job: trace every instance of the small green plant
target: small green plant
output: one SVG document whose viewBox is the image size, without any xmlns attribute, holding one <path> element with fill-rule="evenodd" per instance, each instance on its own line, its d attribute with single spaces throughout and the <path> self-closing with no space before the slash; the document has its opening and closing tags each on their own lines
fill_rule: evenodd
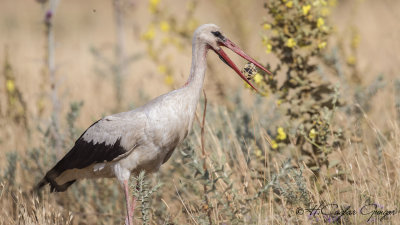
<svg viewBox="0 0 400 225">
<path fill-rule="evenodd" d="M 334 123 L 333 117 L 336 107 L 342 104 L 339 100 L 339 89 L 318 75 L 315 59 L 320 60 L 322 57 L 332 30 L 328 23 L 327 16 L 331 7 L 335 4 L 335 1 L 316 0 L 295 1 L 289 0 L 277 0 L 264 3 L 268 13 L 268 18 L 263 25 L 262 40 L 268 54 L 273 53 L 280 61 L 273 70 L 275 75 L 259 74 L 255 76 L 255 81 L 260 87 L 264 95 L 271 93 L 277 96 L 276 105 L 279 111 L 286 116 L 285 123 L 277 126 L 276 131 L 271 134 L 273 138 L 269 141 L 272 149 L 284 149 L 290 146 L 295 146 L 300 154 L 300 158 L 292 154 L 297 160 L 302 161 L 318 175 L 323 166 L 329 169 L 329 162 L 328 155 L 337 148 L 342 145 L 344 140 L 342 131 Z M 282 82 L 278 82 L 279 74 L 286 74 Z"/>
<path fill-rule="evenodd" d="M 5 93 L 7 101 L 6 110 L 6 116 L 11 119 L 15 123 L 21 125 L 27 129 L 28 125 L 27 106 L 19 86 L 16 82 L 15 73 L 14 75 L 13 67 L 10 62 L 8 52 L 8 48 L 6 48 L 3 65 L 3 69 L 2 73 L 4 77 L 4 84 Z"/>
<path fill-rule="evenodd" d="M 141 214 L 141 215 L 140 219 L 144 222 L 142 223 L 146 225 L 150 224 L 151 220 L 151 215 L 152 211 L 151 204 L 151 197 L 159 190 L 162 185 L 161 183 L 157 183 L 155 186 L 151 187 L 150 188 L 150 184 L 148 180 L 146 180 L 145 173 L 144 171 L 141 171 L 137 177 L 132 177 L 131 187 L 134 191 L 134 197 L 136 198 L 136 202 L 140 203 L 139 207 L 135 209 L 140 210 Z"/>
</svg>

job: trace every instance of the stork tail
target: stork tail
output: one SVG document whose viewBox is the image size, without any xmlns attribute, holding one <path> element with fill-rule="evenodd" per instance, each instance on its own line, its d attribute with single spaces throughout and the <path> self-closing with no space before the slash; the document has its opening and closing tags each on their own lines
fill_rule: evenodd
<svg viewBox="0 0 400 225">
<path fill-rule="evenodd" d="M 34 192 L 39 192 L 41 188 L 43 188 L 46 184 L 50 184 L 50 192 L 63 192 L 67 190 L 69 186 L 73 184 L 76 180 L 73 180 L 65 183 L 61 185 L 57 184 L 58 183 L 54 180 L 58 175 L 52 170 L 50 170 L 46 175 L 33 189 Z M 49 178 L 52 177 L 54 178 Z"/>
</svg>

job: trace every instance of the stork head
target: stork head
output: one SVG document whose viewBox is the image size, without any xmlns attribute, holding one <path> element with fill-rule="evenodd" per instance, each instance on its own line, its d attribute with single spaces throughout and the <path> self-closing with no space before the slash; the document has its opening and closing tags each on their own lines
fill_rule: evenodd
<svg viewBox="0 0 400 225">
<path fill-rule="evenodd" d="M 244 52 L 235 44 L 231 41 L 225 36 L 217 25 L 211 24 L 204 24 L 197 28 L 194 34 L 194 42 L 206 44 L 207 48 L 212 50 L 219 56 L 222 61 L 230 67 L 247 83 L 254 89 L 258 91 L 249 81 L 242 73 L 238 68 L 223 50 L 221 46 L 228 48 L 243 58 L 252 63 L 262 70 L 270 74 L 272 73 L 265 68 L 259 63 Z"/>
</svg>

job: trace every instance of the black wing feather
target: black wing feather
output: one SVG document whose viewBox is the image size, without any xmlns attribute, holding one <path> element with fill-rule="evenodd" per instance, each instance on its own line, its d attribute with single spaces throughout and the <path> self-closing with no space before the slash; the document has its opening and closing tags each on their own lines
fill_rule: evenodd
<svg viewBox="0 0 400 225">
<path fill-rule="evenodd" d="M 66 190 L 75 180 L 68 182 L 64 184 L 57 184 L 55 181 L 56 178 L 65 171 L 69 169 L 81 169 L 91 165 L 91 164 L 111 161 L 117 157 L 127 152 L 127 150 L 120 145 L 121 139 L 122 138 L 118 138 L 114 144 L 110 145 L 106 145 L 105 142 L 99 143 L 94 144 L 93 141 L 88 142 L 84 140 L 83 136 L 89 129 L 100 121 L 100 120 L 90 126 L 78 139 L 73 147 L 52 169 L 46 173 L 46 176 L 42 180 L 36 187 L 37 191 L 42 187 L 48 183 L 50 183 L 51 191 L 61 192 Z"/>
</svg>

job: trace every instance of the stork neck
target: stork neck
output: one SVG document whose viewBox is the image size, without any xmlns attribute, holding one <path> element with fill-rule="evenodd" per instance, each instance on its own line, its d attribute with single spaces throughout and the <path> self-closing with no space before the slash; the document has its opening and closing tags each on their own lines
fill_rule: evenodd
<svg viewBox="0 0 400 225">
<path fill-rule="evenodd" d="M 204 80 L 206 68 L 207 67 L 206 62 L 207 47 L 206 44 L 200 43 L 194 43 L 192 49 L 192 61 L 189 79 L 188 78 L 187 85 L 187 86 L 194 90 L 198 91 L 200 92 L 202 88 Z"/>
</svg>

